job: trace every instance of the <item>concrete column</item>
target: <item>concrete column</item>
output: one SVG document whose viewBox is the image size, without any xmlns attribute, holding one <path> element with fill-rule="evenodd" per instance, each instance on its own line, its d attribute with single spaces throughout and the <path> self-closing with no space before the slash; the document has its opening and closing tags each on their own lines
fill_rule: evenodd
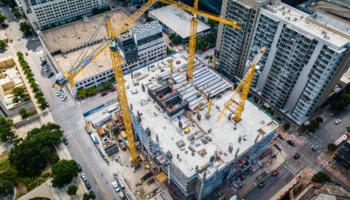
<svg viewBox="0 0 350 200">
<path fill-rule="evenodd" d="M 284 108 L 287 112 L 293 109 L 299 98 L 304 89 L 305 86 L 309 78 L 308 77 L 309 74 L 324 44 L 323 42 L 318 42 L 318 43 L 315 48 L 315 49 L 312 54 L 312 55 L 307 64 L 301 71 L 296 83 L 293 88 L 291 93 Z"/>
</svg>

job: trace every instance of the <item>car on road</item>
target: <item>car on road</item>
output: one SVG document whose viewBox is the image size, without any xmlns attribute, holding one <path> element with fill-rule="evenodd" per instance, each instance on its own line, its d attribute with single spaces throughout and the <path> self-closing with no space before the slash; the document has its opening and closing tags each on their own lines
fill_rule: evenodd
<svg viewBox="0 0 350 200">
<path fill-rule="evenodd" d="M 65 137 L 63 137 L 63 142 L 66 146 L 67 145 L 69 144 L 67 138 Z"/>
<path fill-rule="evenodd" d="M 262 188 L 264 185 L 263 181 L 262 183 L 261 181 L 257 186 L 259 187 L 257 188 Z"/>
<path fill-rule="evenodd" d="M 101 97 L 105 96 L 109 93 L 106 92 L 102 92 L 104 93 L 101 93 Z"/>
<path fill-rule="evenodd" d="M 117 182 L 118 181 L 113 181 L 112 184 L 114 190 L 118 193 L 120 190 L 120 188 Z"/>
<path fill-rule="evenodd" d="M 293 147 L 295 146 L 294 142 L 290 140 L 285 141 L 288 142 L 286 143 Z"/>
<path fill-rule="evenodd" d="M 334 123 L 337 125 L 341 123 L 343 121 L 340 119 L 336 119 Z"/>
<path fill-rule="evenodd" d="M 316 145 L 312 145 L 311 150 L 315 152 L 316 151 L 318 150 L 318 146 Z"/>
<path fill-rule="evenodd" d="M 276 170 L 272 172 L 272 176 L 276 176 L 280 173 Z"/>
<path fill-rule="evenodd" d="M 295 153 L 297 154 L 294 154 L 293 159 L 295 159 L 295 160 L 299 158 L 300 158 L 300 154 L 299 153 Z"/>
<path fill-rule="evenodd" d="M 87 181 L 87 177 L 85 173 L 83 171 L 80 175 L 82 179 L 84 182 Z"/>
</svg>

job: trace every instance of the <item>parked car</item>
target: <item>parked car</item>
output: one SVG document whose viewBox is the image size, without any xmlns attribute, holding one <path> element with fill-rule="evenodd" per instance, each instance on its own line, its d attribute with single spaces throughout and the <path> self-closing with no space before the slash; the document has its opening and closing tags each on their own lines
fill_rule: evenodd
<svg viewBox="0 0 350 200">
<path fill-rule="evenodd" d="M 118 181 L 113 181 L 112 184 L 113 187 L 116 192 L 119 192 L 120 190 L 120 188 L 117 182 Z"/>
<path fill-rule="evenodd" d="M 118 191 L 120 192 L 117 192 L 119 197 L 120 197 L 121 200 L 127 199 L 126 198 L 123 191 Z"/>
<path fill-rule="evenodd" d="M 78 171 L 81 172 L 82 172 L 82 168 L 80 164 L 78 163 L 77 162 Z"/>
<path fill-rule="evenodd" d="M 83 181 L 87 181 L 87 177 L 85 173 L 83 171 L 80 175 Z"/>
<path fill-rule="evenodd" d="M 262 188 L 264 185 L 263 181 L 262 183 L 261 181 L 258 185 L 258 188 Z"/>
<path fill-rule="evenodd" d="M 336 119 L 334 123 L 337 125 L 341 123 L 343 121 L 340 119 Z"/>
<path fill-rule="evenodd" d="M 69 144 L 67 138 L 65 137 L 63 137 L 63 142 L 66 146 L 67 145 Z"/>
<path fill-rule="evenodd" d="M 288 143 L 286 144 L 290 144 L 289 145 L 294 147 L 295 145 L 293 141 L 289 140 L 285 141 Z"/>
<path fill-rule="evenodd" d="M 85 181 L 84 182 L 86 187 L 89 191 L 91 188 L 91 186 L 87 180 Z"/>
<path fill-rule="evenodd" d="M 318 147 L 317 145 L 312 145 L 311 150 L 313 151 L 317 151 Z"/>
<path fill-rule="evenodd" d="M 300 158 L 300 154 L 299 153 L 295 153 L 297 154 L 294 154 L 293 159 L 295 159 L 295 160 L 299 158 Z"/>
</svg>

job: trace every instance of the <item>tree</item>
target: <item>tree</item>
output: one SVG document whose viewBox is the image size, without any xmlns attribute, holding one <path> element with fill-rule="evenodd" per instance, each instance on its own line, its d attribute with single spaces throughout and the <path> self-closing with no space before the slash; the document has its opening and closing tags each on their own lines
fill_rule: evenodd
<svg viewBox="0 0 350 200">
<path fill-rule="evenodd" d="M 322 183 L 331 181 L 331 178 L 326 174 L 322 172 L 317 172 L 317 173 L 313 175 L 312 180 L 313 182 Z"/>
<path fill-rule="evenodd" d="M 173 43 L 176 45 L 181 43 L 181 37 L 174 33 L 173 33 L 169 35 L 169 38 L 172 42 Z"/>
<path fill-rule="evenodd" d="M 67 190 L 67 194 L 71 195 L 71 196 L 76 194 L 76 193 L 78 189 L 79 188 L 75 185 L 69 185 Z"/>
<path fill-rule="evenodd" d="M 334 143 L 331 143 L 327 145 L 327 150 L 331 152 L 335 151 L 337 147 Z"/>
<path fill-rule="evenodd" d="M 29 36 L 31 33 L 31 29 L 28 23 L 26 22 L 21 22 L 20 25 L 20 31 L 22 31 L 25 36 Z"/>
<path fill-rule="evenodd" d="M 71 182 L 73 178 L 77 176 L 79 170 L 77 164 L 74 160 L 62 160 L 52 166 L 52 175 L 53 179 L 52 182 L 54 187 L 61 187 Z"/>
<path fill-rule="evenodd" d="M 4 14 L 0 12 L 0 24 L 4 24 L 4 23 L 6 19 L 7 18 L 3 15 Z"/>
<path fill-rule="evenodd" d="M 346 130 L 349 134 L 350 132 L 350 126 L 348 126 L 347 128 L 346 126 Z"/>
<path fill-rule="evenodd" d="M 283 129 L 287 131 L 288 130 L 289 130 L 291 125 L 289 123 L 285 123 L 283 126 Z"/>
<path fill-rule="evenodd" d="M 97 198 L 96 197 L 93 191 L 88 192 L 90 193 L 84 193 L 83 198 L 83 200 L 89 200 Z"/>
<path fill-rule="evenodd" d="M 12 130 L 13 123 L 12 121 L 7 119 L 2 116 L 0 116 L 0 142 L 7 142 L 15 138 L 15 136 Z"/>
<path fill-rule="evenodd" d="M 28 117 L 29 116 L 26 110 L 27 109 L 21 108 L 18 112 L 20 115 L 22 119 L 24 119 Z"/>
<path fill-rule="evenodd" d="M 336 102 L 331 105 L 332 110 L 337 111 L 335 112 L 339 112 L 343 110 L 350 104 L 350 92 L 344 92 L 344 93 L 340 95 L 340 96 L 336 101 Z"/>
<path fill-rule="evenodd" d="M 17 7 L 16 7 L 12 9 L 12 13 L 16 18 L 20 18 L 21 17 L 21 13 L 19 11 Z"/>
<path fill-rule="evenodd" d="M 43 169 L 47 167 L 48 164 L 53 162 L 53 158 L 55 158 L 56 152 L 55 146 L 62 142 L 62 131 L 59 130 L 59 126 L 52 124 L 48 124 L 41 127 L 33 129 L 27 133 L 27 137 L 21 142 L 13 147 L 10 152 L 9 157 L 9 161 L 11 165 L 15 168 L 20 176 L 36 176 L 40 174 Z"/>
<path fill-rule="evenodd" d="M 7 45 L 7 44 L 4 40 L 0 40 L 0 49 L 4 49 Z"/>
<path fill-rule="evenodd" d="M 0 179 L 0 196 L 5 197 L 8 195 L 13 194 L 14 190 L 14 186 L 13 182 L 12 182 L 8 180 Z"/>
</svg>

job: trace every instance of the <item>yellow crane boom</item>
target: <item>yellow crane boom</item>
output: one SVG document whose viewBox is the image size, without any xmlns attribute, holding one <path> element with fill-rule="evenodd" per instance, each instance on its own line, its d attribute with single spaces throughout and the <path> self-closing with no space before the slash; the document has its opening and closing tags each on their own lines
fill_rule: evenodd
<svg viewBox="0 0 350 200">
<path fill-rule="evenodd" d="M 108 38 L 108 41 L 104 43 L 97 48 L 79 64 L 71 70 L 65 74 L 65 76 L 68 80 L 70 84 L 70 88 L 74 86 L 74 79 L 84 68 L 84 67 L 92 61 L 96 59 L 104 50 L 112 44 L 113 40 L 110 38 Z M 159 0 L 149 0 L 139 9 L 124 21 L 123 23 L 119 25 L 118 29 L 114 30 L 114 38 L 118 37 L 129 28 L 133 26 L 134 25 L 136 20 L 147 10 Z"/>
<path fill-rule="evenodd" d="M 258 53 L 254 58 L 250 65 L 246 74 L 243 78 L 239 85 L 237 87 L 232 93 L 229 99 L 224 105 L 224 107 L 218 115 L 217 117 L 217 121 L 219 121 L 227 110 L 230 108 L 237 94 L 239 94 L 239 101 L 237 102 L 236 111 L 234 116 L 233 119 L 235 122 L 239 122 L 241 119 L 242 111 L 243 113 L 245 103 L 248 97 L 248 96 L 254 77 L 257 64 L 260 61 L 266 50 L 266 48 L 260 48 Z"/>
</svg>

